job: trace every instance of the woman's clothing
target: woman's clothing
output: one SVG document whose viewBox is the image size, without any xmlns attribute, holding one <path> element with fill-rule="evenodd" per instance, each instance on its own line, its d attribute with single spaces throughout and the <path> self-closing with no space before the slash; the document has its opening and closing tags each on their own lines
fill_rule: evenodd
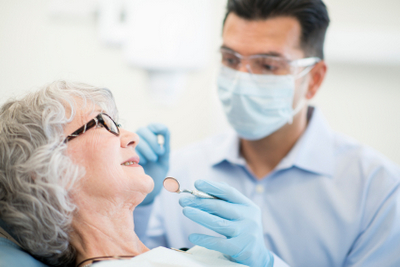
<svg viewBox="0 0 400 267">
<path fill-rule="evenodd" d="M 129 260 L 121 260 L 103 261 L 92 266 L 97 267 L 134 267 L 138 266 L 143 267 L 189 267 L 214 267 L 244 267 L 245 265 L 240 264 L 229 261 L 222 253 L 210 250 L 202 247 L 196 246 L 185 252 L 166 248 L 164 247 L 158 247 L 147 252 L 139 255 Z"/>
</svg>

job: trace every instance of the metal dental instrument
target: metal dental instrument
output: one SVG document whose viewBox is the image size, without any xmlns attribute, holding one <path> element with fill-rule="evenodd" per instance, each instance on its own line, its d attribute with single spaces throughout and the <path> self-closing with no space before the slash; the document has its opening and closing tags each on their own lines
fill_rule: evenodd
<svg viewBox="0 0 400 267">
<path fill-rule="evenodd" d="M 164 137 L 162 134 L 158 134 L 157 137 L 157 142 L 160 146 L 162 150 L 163 147 L 165 142 L 165 138 Z"/>
<path fill-rule="evenodd" d="M 164 180 L 163 185 L 166 190 L 173 193 L 189 193 L 196 196 L 196 197 L 214 199 L 219 199 L 206 193 L 196 190 L 196 189 L 192 191 L 186 189 L 180 190 L 180 185 L 178 181 L 178 180 L 173 177 L 166 177 Z"/>
</svg>

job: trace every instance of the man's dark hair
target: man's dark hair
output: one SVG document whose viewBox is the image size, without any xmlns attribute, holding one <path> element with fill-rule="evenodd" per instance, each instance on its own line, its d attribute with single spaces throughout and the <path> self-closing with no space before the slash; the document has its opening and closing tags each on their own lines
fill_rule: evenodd
<svg viewBox="0 0 400 267">
<path fill-rule="evenodd" d="M 227 9 L 223 24 L 224 26 L 228 15 L 233 13 L 242 18 L 248 20 L 263 20 L 276 17 L 287 16 L 296 18 L 300 23 L 302 30 L 301 38 L 300 40 L 302 48 L 306 56 L 315 56 L 323 59 L 324 55 L 323 48 L 326 31 L 330 21 L 326 6 L 321 0 L 228 0 Z"/>
</svg>

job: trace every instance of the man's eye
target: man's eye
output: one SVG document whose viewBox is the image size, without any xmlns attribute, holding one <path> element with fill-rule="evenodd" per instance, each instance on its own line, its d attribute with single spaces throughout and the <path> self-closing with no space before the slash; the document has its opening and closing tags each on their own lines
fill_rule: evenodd
<svg viewBox="0 0 400 267">
<path fill-rule="evenodd" d="M 238 59 L 234 58 L 223 58 L 223 63 L 224 63 L 228 65 L 235 65 L 239 64 L 239 63 Z"/>
<path fill-rule="evenodd" d="M 274 71 L 278 68 L 276 66 L 270 65 L 262 65 L 262 69 L 270 71 Z"/>
</svg>

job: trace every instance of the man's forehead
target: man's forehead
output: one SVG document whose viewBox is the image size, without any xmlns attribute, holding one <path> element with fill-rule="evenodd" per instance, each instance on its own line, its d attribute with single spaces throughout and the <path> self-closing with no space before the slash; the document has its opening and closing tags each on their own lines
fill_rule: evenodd
<svg viewBox="0 0 400 267">
<path fill-rule="evenodd" d="M 255 54 L 279 54 L 291 57 L 302 57 L 303 53 L 300 47 L 301 30 L 301 26 L 296 18 L 283 16 L 269 18 L 265 20 L 248 20 L 241 18 L 232 12 L 228 16 L 225 23 L 223 31 L 223 46 L 233 50 L 245 56 Z"/>
</svg>

